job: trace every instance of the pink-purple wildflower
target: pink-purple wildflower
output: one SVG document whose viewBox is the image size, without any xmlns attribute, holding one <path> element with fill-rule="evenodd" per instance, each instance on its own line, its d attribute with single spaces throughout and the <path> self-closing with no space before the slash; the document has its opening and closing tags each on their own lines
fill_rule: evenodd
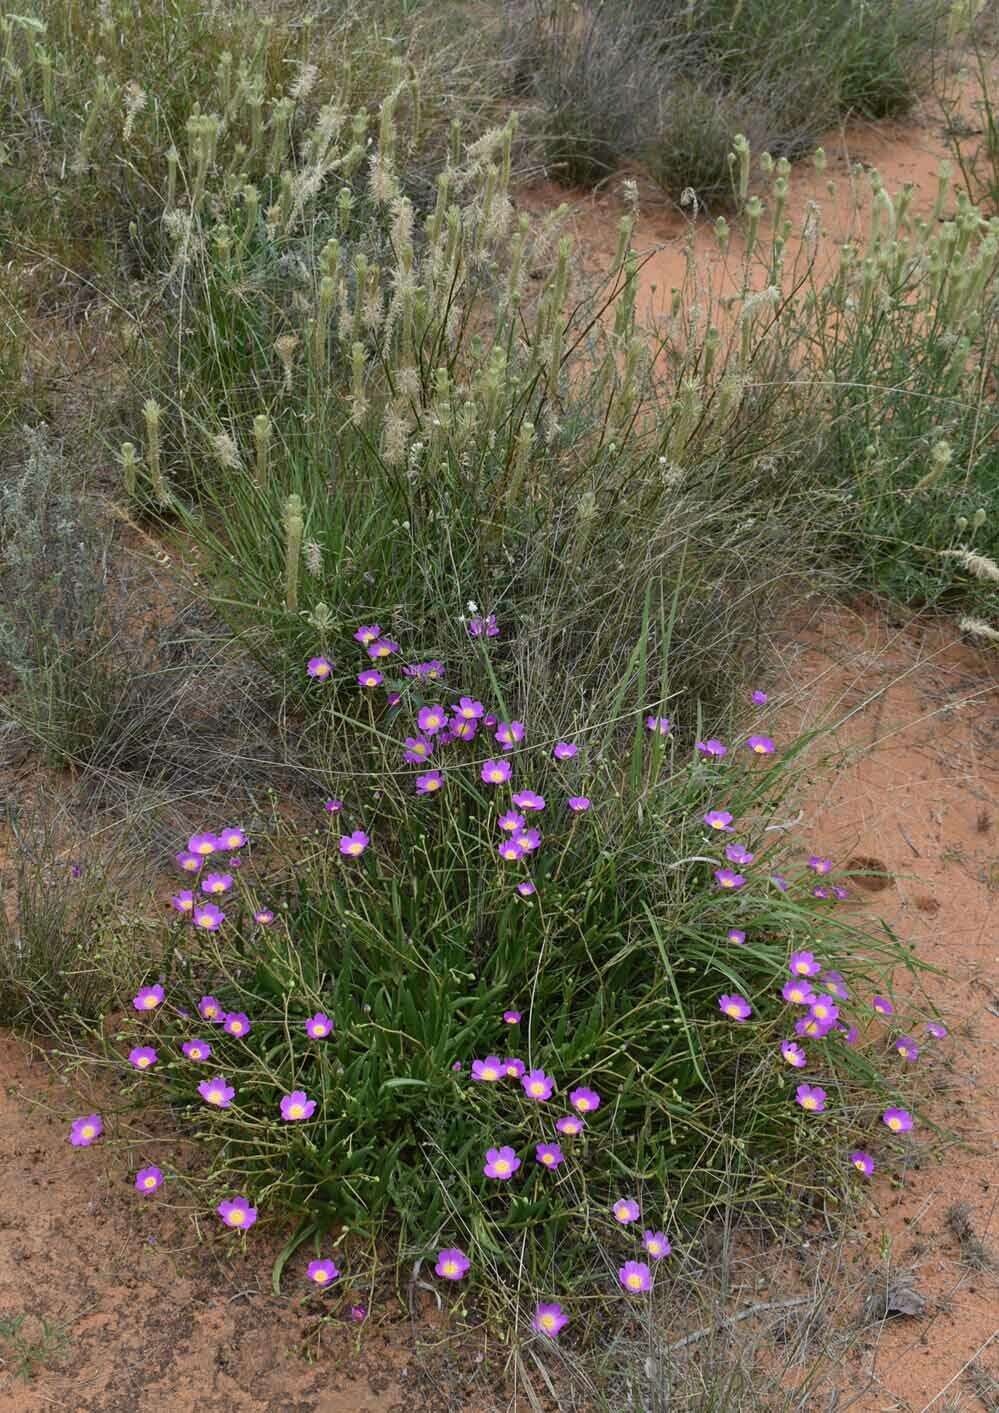
<svg viewBox="0 0 999 1413">
<path fill-rule="evenodd" d="M 805 1111 L 818 1113 L 824 1111 L 826 1098 L 826 1092 L 821 1087 L 802 1084 L 797 1087 L 795 1100 Z"/>
<path fill-rule="evenodd" d="M 382 630 L 380 625 L 374 625 L 360 626 L 353 635 L 354 639 L 363 646 L 366 647 L 381 637 Z"/>
<path fill-rule="evenodd" d="M 441 771 L 433 770 L 416 776 L 415 785 L 416 793 L 422 795 L 429 795 L 439 792 L 444 784 L 444 777 Z"/>
<path fill-rule="evenodd" d="M 158 1167 L 152 1165 L 138 1169 L 134 1184 L 136 1190 L 144 1194 L 151 1194 L 158 1190 L 164 1180 L 164 1175 Z"/>
<path fill-rule="evenodd" d="M 153 1011 L 164 1001 L 164 989 L 160 984 L 140 988 L 133 1000 L 133 1007 L 138 1011 Z"/>
<path fill-rule="evenodd" d="M 512 773 L 512 767 L 508 761 L 502 760 L 488 759 L 483 763 L 480 773 L 481 779 L 487 784 L 501 784 L 510 780 Z"/>
<path fill-rule="evenodd" d="M 217 931 L 225 920 L 226 915 L 213 903 L 200 903 L 195 906 L 192 914 L 194 925 L 203 930 L 212 932 Z"/>
<path fill-rule="evenodd" d="M 511 1146 L 488 1149 L 485 1156 L 484 1175 L 489 1178 L 504 1181 L 509 1180 L 521 1165 L 521 1161 Z"/>
<path fill-rule="evenodd" d="M 536 886 L 531 880 L 523 880 L 516 885 L 516 890 L 519 895 L 523 897 L 528 897 L 533 896 L 536 892 Z"/>
<path fill-rule="evenodd" d="M 669 718 L 650 715 L 645 718 L 645 724 L 647 729 L 654 734 L 665 736 L 669 735 L 671 730 L 671 724 Z"/>
<path fill-rule="evenodd" d="M 447 714 L 443 706 L 438 704 L 421 707 L 417 716 L 417 724 L 422 736 L 432 736 L 444 729 L 448 719 Z"/>
<path fill-rule="evenodd" d="M 721 832 L 734 832 L 732 821 L 733 815 L 727 811 L 713 809 L 706 812 L 703 817 L 704 823 L 713 830 Z"/>
<path fill-rule="evenodd" d="M 564 1162 L 565 1156 L 559 1144 L 554 1142 L 536 1144 L 535 1149 L 536 1160 L 538 1164 L 550 1169 L 555 1169 Z"/>
<path fill-rule="evenodd" d="M 340 1272 L 332 1259 L 318 1259 L 310 1262 L 306 1270 L 306 1278 L 320 1287 L 326 1287 L 333 1283 L 339 1277 Z"/>
<path fill-rule="evenodd" d="M 327 681 L 331 676 L 334 669 L 334 664 L 324 656 L 317 656 L 310 659 L 307 664 L 307 674 L 316 681 Z"/>
<path fill-rule="evenodd" d="M 208 1042 L 197 1038 L 183 1043 L 182 1047 L 182 1053 L 186 1058 L 196 1061 L 205 1061 L 212 1055 L 212 1047 Z"/>
<path fill-rule="evenodd" d="M 308 1018 L 305 1023 L 305 1030 L 309 1038 L 326 1038 L 332 1033 L 335 1027 L 334 1021 L 324 1013 L 320 1012 Z"/>
<path fill-rule="evenodd" d="M 561 1305 L 556 1302 L 538 1302 L 532 1324 L 532 1328 L 539 1334 L 547 1338 L 554 1339 L 569 1322 L 568 1316 L 564 1312 Z"/>
<path fill-rule="evenodd" d="M 902 1108 L 888 1107 L 882 1115 L 882 1122 L 894 1133 L 909 1132 L 913 1127 L 914 1122 L 910 1112 Z"/>
<path fill-rule="evenodd" d="M 502 1060 L 496 1056 L 488 1056 L 483 1060 L 474 1060 L 471 1069 L 471 1076 L 474 1081 L 485 1082 L 497 1082 L 505 1076 L 505 1068 Z"/>
<path fill-rule="evenodd" d="M 198 1086 L 198 1093 L 208 1104 L 218 1108 L 225 1109 L 229 1107 L 235 1095 L 235 1087 L 228 1085 L 223 1076 L 217 1076 L 212 1079 L 203 1081 Z"/>
<path fill-rule="evenodd" d="M 796 1068 L 806 1067 L 807 1059 L 805 1052 L 796 1042 L 785 1040 L 781 1042 L 781 1054 L 785 1062 Z"/>
<path fill-rule="evenodd" d="M 501 858 L 507 861 L 517 861 L 524 857 L 524 848 L 515 840 L 511 838 L 501 841 L 498 847 L 498 852 Z"/>
<path fill-rule="evenodd" d="M 455 1281 L 462 1279 L 470 1268 L 471 1262 L 467 1255 L 459 1248 L 446 1248 L 439 1251 L 435 1268 L 435 1274 L 444 1279 Z"/>
<path fill-rule="evenodd" d="M 734 842 L 727 845 L 725 849 L 725 854 L 728 861 L 741 866 L 748 866 L 754 861 L 755 855 L 749 851 L 739 842 Z"/>
<path fill-rule="evenodd" d="M 245 1197 L 238 1196 L 231 1200 L 224 1200 L 218 1204 L 216 1210 L 223 1223 L 230 1228 L 245 1230 L 254 1224 L 257 1219 L 257 1209 L 251 1206 L 249 1202 Z"/>
<path fill-rule="evenodd" d="M 514 746 L 523 742 L 525 735 L 525 728 L 522 722 L 514 720 L 509 722 L 498 722 L 495 731 L 495 738 L 504 750 L 512 750 Z"/>
<path fill-rule="evenodd" d="M 628 1225 L 639 1219 L 640 1213 L 639 1204 L 633 1199 L 618 1199 L 613 1205 L 612 1211 L 615 1219 L 620 1225 Z"/>
<path fill-rule="evenodd" d="M 737 945 L 744 945 L 746 941 L 746 933 L 743 929 L 730 928 L 726 934 L 727 940 Z"/>
<path fill-rule="evenodd" d="M 95 1113 L 72 1120 L 70 1129 L 69 1140 L 73 1147 L 89 1147 L 103 1134 L 103 1123 L 101 1117 Z"/>
<path fill-rule="evenodd" d="M 211 896 L 219 896 L 224 894 L 232 888 L 234 879 L 230 873 L 209 873 L 204 876 L 200 884 L 201 891 L 205 894 Z"/>
<path fill-rule="evenodd" d="M 558 1119 L 555 1126 L 557 1131 L 561 1134 L 568 1136 L 576 1136 L 582 1131 L 585 1126 L 585 1122 L 580 1116 L 574 1114 L 570 1115 L 566 1115 Z"/>
<path fill-rule="evenodd" d="M 630 1293 L 637 1294 L 649 1291 L 651 1287 L 651 1273 L 649 1267 L 646 1263 L 629 1260 L 618 1271 L 621 1286 Z"/>
<path fill-rule="evenodd" d="M 590 798 L 585 796 L 572 796 L 567 799 L 567 806 L 570 811 L 574 813 L 584 813 L 590 810 L 591 804 Z"/>
<path fill-rule="evenodd" d="M 484 636 L 490 638 L 499 636 L 500 632 L 495 615 L 491 614 L 481 617 L 471 617 L 467 623 L 467 630 L 470 636 L 477 638 Z"/>
<path fill-rule="evenodd" d="M 242 1037 L 250 1033 L 252 1027 L 248 1017 L 245 1013 L 228 1013 L 225 1018 L 223 1028 L 226 1033 L 235 1037 Z"/>
<path fill-rule="evenodd" d="M 669 1256 L 672 1251 L 671 1243 L 662 1231 L 644 1231 L 642 1245 L 645 1250 L 653 1259 L 657 1261 Z"/>
<path fill-rule="evenodd" d="M 507 833 L 514 833 L 525 826 L 526 820 L 524 815 L 514 810 L 509 810 L 498 817 L 497 824 L 500 830 Z"/>
<path fill-rule="evenodd" d="M 131 1049 L 128 1056 L 129 1063 L 136 1069 L 144 1070 L 150 1068 L 156 1064 L 158 1057 L 158 1053 L 154 1048 L 142 1046 Z"/>
<path fill-rule="evenodd" d="M 518 1058 L 511 1057 L 503 1061 L 505 1076 L 509 1078 L 521 1079 L 525 1073 L 526 1067 L 523 1061 Z"/>
<path fill-rule="evenodd" d="M 342 855 L 355 858 L 362 855 L 370 843 L 369 836 L 361 830 L 357 830 L 342 837 L 339 842 L 339 850 Z"/>
<path fill-rule="evenodd" d="M 727 891 L 736 891 L 745 886 L 746 880 L 744 876 L 730 869 L 715 869 L 714 874 L 717 885 L 720 889 Z"/>
<path fill-rule="evenodd" d="M 199 871 L 203 864 L 203 858 L 189 850 L 182 850 L 174 856 L 178 866 L 182 871 L 190 873 L 195 873 Z"/>
<path fill-rule="evenodd" d="M 554 1088 L 554 1079 L 546 1074 L 542 1068 L 529 1070 L 521 1079 L 521 1083 L 528 1097 L 539 1102 L 545 1101 L 550 1098 Z"/>
<path fill-rule="evenodd" d="M 822 969 L 821 964 L 810 951 L 796 951 L 791 954 L 788 964 L 788 969 L 793 976 L 810 977 L 818 975 Z"/>
<path fill-rule="evenodd" d="M 505 1024 L 510 1025 L 515 1025 L 519 1023 L 522 1018 L 522 1014 L 519 1010 L 509 1009 L 503 1012 L 502 1018 Z"/>
<path fill-rule="evenodd" d="M 873 1173 L 875 1169 L 875 1162 L 872 1156 L 862 1150 L 858 1150 L 850 1153 L 849 1158 L 851 1165 L 865 1177 L 870 1177 Z"/>
<path fill-rule="evenodd" d="M 876 1013 L 883 1016 L 890 1016 L 894 1014 L 894 1007 L 892 1003 L 888 998 L 881 996 L 875 996 L 872 1002 L 872 1006 Z"/>
<path fill-rule="evenodd" d="M 813 855 L 808 858 L 807 865 L 811 870 L 820 875 L 825 875 L 832 871 L 833 863 L 831 859 Z"/>
<path fill-rule="evenodd" d="M 937 1039 L 942 1039 L 947 1037 L 948 1033 L 947 1029 L 942 1023 L 931 1020 L 926 1023 L 926 1030 L 931 1037 Z"/>
<path fill-rule="evenodd" d="M 919 1055 L 919 1048 L 914 1038 L 904 1035 L 899 1037 L 895 1042 L 894 1048 L 901 1057 L 909 1062 L 913 1062 L 917 1060 Z"/>
<path fill-rule="evenodd" d="M 223 1025 L 225 1017 L 225 1012 L 219 1001 L 213 996 L 203 996 L 198 1003 L 198 1012 L 202 1019 L 208 1020 L 215 1025 Z"/>
<path fill-rule="evenodd" d="M 313 1115 L 317 1106 L 317 1101 L 310 1099 L 304 1091 L 293 1091 L 280 1099 L 280 1118 L 286 1122 L 297 1122 L 310 1119 Z"/>
<path fill-rule="evenodd" d="M 405 748 L 403 757 L 406 762 L 412 764 L 418 764 L 428 759 L 433 750 L 433 742 L 422 736 L 408 737 L 404 741 Z"/>
<path fill-rule="evenodd" d="M 383 660 L 399 651 L 399 645 L 391 640 L 380 638 L 367 645 L 366 649 L 368 656 L 374 660 Z"/>
<path fill-rule="evenodd" d="M 595 1091 L 587 1087 L 578 1087 L 570 1092 L 569 1101 L 573 1108 L 580 1114 L 595 1112 L 601 1105 L 601 1096 Z"/>
<path fill-rule="evenodd" d="M 771 738 L 763 735 L 752 735 L 748 739 L 746 744 L 749 750 L 755 754 L 760 755 L 766 755 L 773 754 L 775 750 L 775 744 Z"/>
<path fill-rule="evenodd" d="M 375 669 L 367 669 L 357 674 L 357 680 L 359 687 L 371 689 L 382 685 L 384 681 L 383 674 Z"/>
<path fill-rule="evenodd" d="M 812 1006 L 816 998 L 810 983 L 806 980 L 792 980 L 783 985 L 781 994 L 784 1000 L 791 1004 Z"/>
<path fill-rule="evenodd" d="M 727 748 L 721 741 L 713 738 L 703 741 L 695 742 L 695 748 L 703 757 L 711 759 L 720 759 L 727 754 Z"/>
<path fill-rule="evenodd" d="M 738 1022 L 745 1022 L 752 1014 L 752 1007 L 745 998 L 737 994 L 722 994 L 718 999 L 719 1008 L 725 1016 Z"/>
</svg>

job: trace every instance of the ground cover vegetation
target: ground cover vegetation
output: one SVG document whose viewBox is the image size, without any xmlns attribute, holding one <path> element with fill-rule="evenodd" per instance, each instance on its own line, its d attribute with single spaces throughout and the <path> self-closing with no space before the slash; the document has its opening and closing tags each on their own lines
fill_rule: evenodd
<svg viewBox="0 0 999 1413">
<path fill-rule="evenodd" d="M 113 1107 L 72 1123 L 75 1146 L 113 1139 L 141 1199 L 181 1186 L 236 1233 L 264 1216 L 291 1224 L 275 1280 L 303 1247 L 320 1288 L 394 1243 L 499 1321 L 586 1343 L 610 1308 L 655 1298 L 656 1270 L 701 1224 L 731 1213 L 772 1224 L 833 1208 L 854 1184 L 904 1151 L 916 1107 L 912 1061 L 947 1031 L 919 1001 L 918 971 L 904 943 L 845 920 L 849 882 L 786 819 L 806 741 L 781 740 L 759 674 L 780 609 L 797 593 L 868 587 L 907 604 L 956 609 L 979 640 L 998 637 L 995 361 L 999 224 L 985 191 L 942 172 L 931 218 L 871 172 L 853 171 L 854 227 L 830 271 L 819 262 L 817 209 L 794 231 L 786 214 L 798 158 L 837 115 L 903 112 L 933 51 L 966 35 L 974 13 L 924 4 L 805 6 L 617 6 L 494 15 L 497 59 L 474 63 L 449 13 L 358 8 L 343 22 L 175 1 L 152 10 L 52 1 L 3 18 L 3 237 L 14 257 L 2 278 L 5 479 L 0 498 L 5 757 L 68 771 L 99 837 L 128 826 L 140 876 L 177 867 L 155 910 L 63 839 L 42 865 L 21 818 L 20 917 L 0 934 L 3 1015 L 67 1036 L 117 1088 Z M 557 210 L 537 219 L 518 209 L 516 179 L 540 155 L 578 181 L 641 159 L 662 184 L 721 201 L 713 236 L 737 276 L 734 296 L 713 297 L 693 258 L 664 318 L 641 318 L 634 211 L 624 208 L 610 268 L 590 273 Z M 98 386 L 69 398 L 49 327 L 70 286 L 74 322 L 57 336 L 78 349 L 100 329 Z M 125 1134 L 134 1113 L 161 1116 L 196 1144 L 198 1162 L 154 1163 Z M 659 93 L 654 132 L 600 103 L 639 102 L 646 83 Z M 806 55 L 796 85 L 782 84 L 789 43 Z M 892 979 L 906 973 L 907 1010 L 896 1015 Z"/>
</svg>

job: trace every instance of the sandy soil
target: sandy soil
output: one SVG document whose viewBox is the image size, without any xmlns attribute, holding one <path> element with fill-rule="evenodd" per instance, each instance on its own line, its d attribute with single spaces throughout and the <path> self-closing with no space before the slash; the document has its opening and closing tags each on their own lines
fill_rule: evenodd
<svg viewBox="0 0 999 1413">
<path fill-rule="evenodd" d="M 834 775 L 819 778 L 806 804 L 801 837 L 842 866 L 884 868 L 886 886 L 854 905 L 883 920 L 940 974 L 923 978 L 925 998 L 940 1009 L 951 1032 L 946 1041 L 926 1043 L 918 1062 L 931 1070 L 932 1096 L 922 1115 L 910 1165 L 898 1178 L 875 1177 L 867 1220 L 848 1245 L 853 1268 L 871 1270 L 887 1240 L 892 1272 L 909 1269 L 927 1308 L 922 1318 L 894 1318 L 873 1329 L 852 1357 L 842 1384 L 846 1406 L 869 1413 L 898 1409 L 918 1413 L 969 1392 L 964 1370 L 977 1358 L 999 1378 L 999 962 L 999 659 L 962 645 L 944 625 L 889 622 L 868 608 L 827 613 L 790 648 L 787 670 L 794 705 L 788 715 L 804 729 L 842 717 L 845 723 L 812 752 L 840 754 Z M 947 1221 L 948 1208 L 967 1202 L 972 1231 L 995 1253 L 995 1268 L 976 1271 Z M 962 1408 L 989 1407 L 970 1398 Z M 907 982 L 898 978 L 898 994 L 907 995 Z"/>
</svg>

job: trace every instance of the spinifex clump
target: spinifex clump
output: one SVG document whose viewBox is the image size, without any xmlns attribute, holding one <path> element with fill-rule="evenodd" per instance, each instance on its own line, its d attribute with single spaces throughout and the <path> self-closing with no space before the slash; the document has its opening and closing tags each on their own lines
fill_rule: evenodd
<svg viewBox="0 0 999 1413">
<path fill-rule="evenodd" d="M 875 1137 L 879 1111 L 892 1134 L 911 1128 L 909 1111 L 886 1104 L 903 1080 L 880 1075 L 870 993 L 904 958 L 900 947 L 857 935 L 836 910 L 846 891 L 823 856 L 792 869 L 783 831 L 767 831 L 786 767 L 779 742 L 760 732 L 683 755 L 659 709 L 634 711 L 635 751 L 625 767 L 585 720 L 552 742 L 492 694 L 491 659 L 503 630 L 490 616 L 469 623 L 468 650 L 455 675 L 440 659 L 406 666 L 401 646 L 369 624 L 301 670 L 337 717 L 345 692 L 361 695 L 372 724 L 351 727 L 350 767 L 310 835 L 273 834 L 262 862 L 241 827 L 196 833 L 176 859 L 189 884 L 171 898 L 177 919 L 154 966 L 162 978 L 136 992 L 121 1038 L 124 1067 L 140 1103 L 155 1089 L 204 1145 L 211 1171 L 201 1186 L 227 1226 L 246 1229 L 260 1216 L 298 1216 L 300 1235 L 334 1233 L 340 1261 L 353 1259 L 347 1235 L 398 1226 L 404 1253 L 437 1255 L 437 1274 L 446 1282 L 514 1274 L 523 1260 L 554 1295 L 605 1288 L 610 1268 L 629 1297 L 652 1289 L 653 1267 L 715 1203 L 789 1201 L 815 1183 L 816 1154 L 865 1173 L 875 1160 L 856 1146 L 861 1134 L 890 1161 L 891 1144 Z M 557 1306 L 541 1306 L 539 1333 L 558 1333 Z M 363 661 L 380 663 L 381 683 L 365 686 Z M 100 1135 L 92 1115 L 78 1130 L 88 1144 Z M 731 1191 L 733 1163 L 745 1182 Z"/>
</svg>

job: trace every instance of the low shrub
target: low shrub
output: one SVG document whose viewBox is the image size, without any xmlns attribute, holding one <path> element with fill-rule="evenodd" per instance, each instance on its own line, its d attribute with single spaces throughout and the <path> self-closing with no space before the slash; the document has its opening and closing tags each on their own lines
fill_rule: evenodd
<svg viewBox="0 0 999 1413">
<path fill-rule="evenodd" d="M 310 660 L 310 680 L 340 746 L 322 824 L 305 836 L 280 831 L 247 853 L 243 830 L 196 835 L 177 857 L 189 885 L 173 897 L 179 920 L 149 961 L 155 984 L 139 991 L 115 1040 L 128 1104 L 166 1100 L 212 1161 L 198 1186 L 228 1224 L 235 1195 L 260 1212 L 292 1213 L 300 1222 L 281 1259 L 307 1240 L 338 1257 L 395 1226 L 403 1260 L 458 1246 L 501 1293 L 522 1285 L 554 1295 L 607 1293 L 618 1262 L 665 1254 L 620 1229 L 636 1222 L 640 1195 L 643 1227 L 682 1241 L 685 1226 L 723 1209 L 760 1211 L 820 1200 L 825 1183 L 904 1081 L 869 1028 L 870 999 L 911 956 L 890 937 L 860 936 L 836 911 L 845 889 L 818 857 L 792 869 L 785 827 L 774 820 L 800 742 L 781 755 L 760 729 L 727 749 L 716 741 L 681 750 L 651 686 L 663 665 L 643 634 L 612 719 L 578 717 L 560 743 L 517 721 L 491 667 L 504 639 L 480 619 L 460 661 L 397 667 L 396 647 L 375 625 L 357 630 L 362 643 Z M 613 741 L 624 730 L 634 743 L 623 758 Z M 786 1045 L 797 1031 L 806 1060 Z"/>
</svg>

